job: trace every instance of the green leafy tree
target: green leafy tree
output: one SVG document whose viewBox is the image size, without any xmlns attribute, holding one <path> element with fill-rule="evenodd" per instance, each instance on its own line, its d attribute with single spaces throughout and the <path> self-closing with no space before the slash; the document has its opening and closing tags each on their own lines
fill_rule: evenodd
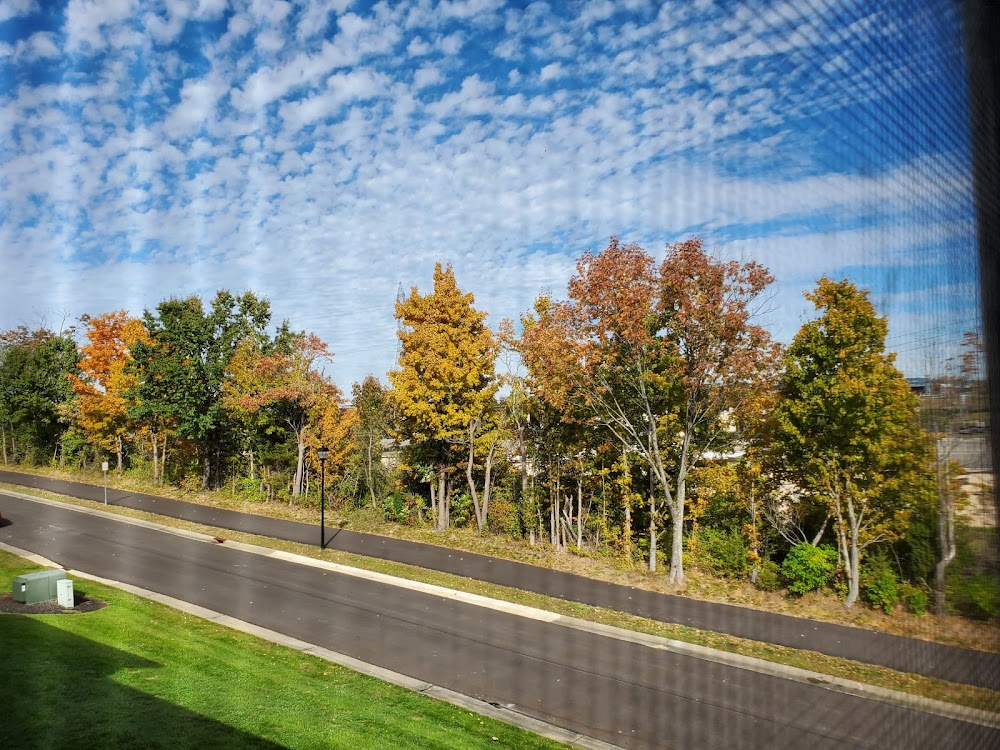
<svg viewBox="0 0 1000 750">
<path fill-rule="evenodd" d="M 820 315 L 802 326 L 787 352 L 775 413 L 775 437 L 791 481 L 828 509 L 834 520 L 839 553 L 848 579 L 847 607 L 858 599 L 863 550 L 876 543 L 894 541 L 905 531 L 908 517 L 920 493 L 934 492 L 929 476 L 926 440 L 917 422 L 917 402 L 902 374 L 894 365 L 894 355 L 885 352 L 887 320 L 877 314 L 867 294 L 848 281 L 833 281 L 824 277 L 807 296 Z"/>
<path fill-rule="evenodd" d="M 72 330 L 57 335 L 44 327 L 32 330 L 23 326 L 0 334 L 0 418 L 4 423 L 4 452 L 9 438 L 13 460 L 23 455 L 35 461 L 60 459 L 61 436 L 72 420 L 73 392 L 69 377 L 77 374 L 79 355 L 72 337 Z"/>
<path fill-rule="evenodd" d="M 449 526 L 449 513 L 451 476 L 468 460 L 469 434 L 473 434 L 473 443 L 483 419 L 492 407 L 497 386 L 493 368 L 498 346 L 485 321 L 486 313 L 474 309 L 474 295 L 459 290 L 452 267 L 443 268 L 439 262 L 435 267 L 432 293 L 422 296 L 414 286 L 408 298 L 396 304 L 395 314 L 402 324 L 399 336 L 402 345 L 397 369 L 390 371 L 391 398 L 398 415 L 401 435 L 411 441 L 410 460 L 412 466 L 434 466 L 436 472 L 430 484 L 432 510 L 438 529 Z"/>
<path fill-rule="evenodd" d="M 148 424 L 155 442 L 157 433 L 165 436 L 171 430 L 194 445 L 202 465 L 202 484 L 206 487 L 220 479 L 224 455 L 238 446 L 237 433 L 223 403 L 222 388 L 227 366 L 240 343 L 246 339 L 266 340 L 266 328 L 270 320 L 270 303 L 248 292 L 238 297 L 224 290 L 218 291 L 207 313 L 198 297 L 164 300 L 154 312 L 146 311 L 143 320 L 151 341 L 138 343 L 134 346 L 132 369 L 139 383 L 130 390 L 130 415 Z M 154 447 L 154 477 L 157 472 Z"/>
</svg>

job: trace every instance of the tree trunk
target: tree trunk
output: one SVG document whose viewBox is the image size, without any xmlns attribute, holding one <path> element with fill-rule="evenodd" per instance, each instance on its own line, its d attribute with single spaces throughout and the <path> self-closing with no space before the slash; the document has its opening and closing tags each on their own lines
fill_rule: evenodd
<svg viewBox="0 0 1000 750">
<path fill-rule="evenodd" d="M 558 522 L 558 506 L 561 495 L 561 475 L 557 467 L 555 474 L 555 489 L 550 498 L 550 536 L 551 544 L 556 547 L 560 547 L 560 540 Z"/>
<path fill-rule="evenodd" d="M 158 483 L 159 476 L 158 471 L 159 464 L 158 463 L 158 447 L 157 436 L 155 432 L 151 430 L 152 460 L 152 480 L 154 484 Z"/>
<path fill-rule="evenodd" d="M 473 501 L 478 531 L 482 534 L 486 527 L 491 489 L 491 476 L 492 462 L 496 445 L 496 439 L 491 444 L 484 464 L 484 488 L 481 503 L 473 476 L 474 458 L 474 445 L 475 437 L 479 424 L 478 420 L 474 420 L 469 426 L 469 453 L 466 470 L 466 479 Z"/>
<path fill-rule="evenodd" d="M 430 494 L 432 530 L 439 530 L 439 514 L 438 501 L 436 491 L 438 477 L 431 475 L 428 482 Z"/>
<path fill-rule="evenodd" d="M 624 551 L 630 565 L 632 562 L 632 547 L 631 536 L 632 530 L 631 525 L 632 521 L 631 506 L 631 500 L 626 492 L 624 503 L 623 545 Z"/>
<path fill-rule="evenodd" d="M 649 563 L 648 568 L 651 573 L 655 573 L 657 566 L 657 530 L 655 510 L 655 498 L 651 493 L 650 500 L 649 537 Z"/>
<path fill-rule="evenodd" d="M 819 546 L 819 543 L 824 533 L 830 519 L 830 515 L 828 514 L 824 521 L 819 530 L 811 542 L 812 546 L 817 547 Z"/>
<path fill-rule="evenodd" d="M 682 441 L 679 466 L 677 471 L 675 492 L 672 499 L 670 496 L 667 479 L 658 448 L 656 454 L 657 462 L 654 468 L 663 490 L 672 521 L 671 560 L 668 582 L 679 586 L 684 583 L 683 557 L 683 534 L 686 497 L 686 478 L 689 467 L 690 435 L 686 432 Z M 651 430 L 651 434 L 655 440 L 655 430 Z"/>
<path fill-rule="evenodd" d="M 940 457 L 939 440 L 934 442 L 937 455 L 936 463 L 939 498 L 938 529 L 939 558 L 935 566 L 934 592 L 935 596 L 935 615 L 942 616 L 946 615 L 946 571 L 948 566 L 954 559 L 956 555 L 954 509 L 951 497 L 950 478 L 948 468 Z"/>
<path fill-rule="evenodd" d="M 483 528 L 480 529 L 481 533 L 487 524 L 489 508 L 492 491 L 492 465 L 495 453 L 496 445 L 496 440 L 494 440 L 491 445 L 487 455 L 484 473 L 483 514 Z"/>
<path fill-rule="evenodd" d="M 165 460 L 167 453 L 167 433 L 164 431 L 162 439 L 162 443 L 160 453 L 160 464 L 158 472 L 159 483 L 162 484 L 165 476 Z"/>
<path fill-rule="evenodd" d="M 676 491 L 673 501 L 669 506 L 672 523 L 671 562 L 668 582 L 678 585 L 684 584 L 683 557 L 683 541 L 684 513 L 686 497 L 686 476 L 684 475 L 685 461 L 682 456 L 681 467 L 678 477 Z"/>
<path fill-rule="evenodd" d="M 448 528 L 450 519 L 449 517 L 450 489 L 449 484 L 446 479 L 445 471 L 443 467 L 439 467 L 438 474 L 438 499 L 439 505 L 438 530 L 443 531 Z"/>
<path fill-rule="evenodd" d="M 848 595 L 844 605 L 849 608 L 853 606 L 859 597 L 860 574 L 860 567 L 859 532 L 858 523 L 852 499 L 848 499 L 847 504 L 848 518 L 850 525 L 850 540 L 848 552 L 850 556 L 849 564 L 851 569 L 848 571 L 849 581 Z"/>
<path fill-rule="evenodd" d="M 123 441 L 121 435 L 115 435 L 115 442 L 117 465 L 116 474 L 121 477 L 123 470 Z"/>
<path fill-rule="evenodd" d="M 297 431 L 297 461 L 292 488 L 292 498 L 298 498 L 301 494 L 304 482 L 304 464 L 305 448 L 304 435 L 303 431 Z"/>
<path fill-rule="evenodd" d="M 368 438 L 366 470 L 367 476 L 367 482 L 369 490 L 372 508 L 376 508 L 377 502 L 373 482 L 373 433 L 369 432 Z"/>
<path fill-rule="evenodd" d="M 4 466 L 8 464 L 8 458 L 6 438 L 6 429 L 5 425 L 0 425 L 0 444 L 2 444 L 2 450 Z"/>
<path fill-rule="evenodd" d="M 583 483 L 581 477 L 578 478 L 577 493 L 577 538 L 576 542 L 577 548 L 582 550 L 583 546 L 583 522 L 582 501 L 583 491 L 582 487 Z"/>
</svg>

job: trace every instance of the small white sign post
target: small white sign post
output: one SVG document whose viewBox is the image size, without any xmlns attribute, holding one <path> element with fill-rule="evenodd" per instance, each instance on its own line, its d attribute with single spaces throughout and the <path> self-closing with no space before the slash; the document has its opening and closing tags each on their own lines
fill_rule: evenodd
<svg viewBox="0 0 1000 750">
<path fill-rule="evenodd" d="M 104 504 L 107 505 L 107 480 L 108 462 L 104 461 L 102 464 L 102 470 L 104 477 Z"/>
</svg>

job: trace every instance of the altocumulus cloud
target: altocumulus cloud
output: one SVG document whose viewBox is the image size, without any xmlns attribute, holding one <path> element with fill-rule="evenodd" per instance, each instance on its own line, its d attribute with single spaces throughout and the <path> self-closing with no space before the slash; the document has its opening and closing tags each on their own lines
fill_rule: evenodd
<svg viewBox="0 0 1000 750">
<path fill-rule="evenodd" d="M 449 262 L 493 323 L 527 309 L 541 290 L 561 295 L 581 251 L 602 249 L 611 233 L 660 253 L 665 244 L 697 234 L 721 257 L 759 258 L 778 276 L 771 322 L 780 338 L 790 339 L 807 308 L 800 295 L 822 274 L 849 275 L 873 290 L 901 345 L 903 366 L 920 375 L 922 341 L 937 345 L 976 325 L 974 238 L 960 25 L 951 2 L 934 0 L 912 14 L 891 3 L 832 0 L 819 9 L 799 3 L 645 2 L 506 3 L 501 0 L 418 0 L 396 3 L 191 0 L 72 0 L 66 3 L 7 0 L 0 5 L 0 239 L 3 262 L 0 327 L 128 307 L 135 314 L 169 296 L 250 289 L 271 299 L 277 317 L 320 333 L 338 354 L 333 372 L 344 388 L 370 371 L 382 377 L 396 354 L 392 305 L 399 287 L 429 286 L 434 261 Z"/>
</svg>

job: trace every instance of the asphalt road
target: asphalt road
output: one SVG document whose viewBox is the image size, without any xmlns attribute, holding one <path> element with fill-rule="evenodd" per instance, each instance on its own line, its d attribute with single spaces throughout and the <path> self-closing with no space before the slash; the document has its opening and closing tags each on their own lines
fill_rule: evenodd
<svg viewBox="0 0 1000 750">
<path fill-rule="evenodd" d="M 367 556 L 401 562 L 654 619 L 790 647 L 801 648 L 912 673 L 1000 690 L 1000 654 L 975 651 L 828 623 L 642 590 L 542 568 L 437 546 L 330 528 L 327 547 Z M 160 497 L 108 489 L 109 503 L 212 526 L 315 545 L 319 545 L 319 526 L 263 517 Z M 23 485 L 102 502 L 104 488 L 0 470 L 0 482 Z"/>
<path fill-rule="evenodd" d="M 990 748 L 1000 746 L 1000 731 L 649 647 L 403 589 L 262 556 L 0 493 L 0 513 L 12 523 L 0 529 L 0 541 L 33 551 L 68 567 L 153 590 L 487 701 L 512 706 L 526 714 L 580 733 L 631 748 L 843 748 Z"/>
</svg>

